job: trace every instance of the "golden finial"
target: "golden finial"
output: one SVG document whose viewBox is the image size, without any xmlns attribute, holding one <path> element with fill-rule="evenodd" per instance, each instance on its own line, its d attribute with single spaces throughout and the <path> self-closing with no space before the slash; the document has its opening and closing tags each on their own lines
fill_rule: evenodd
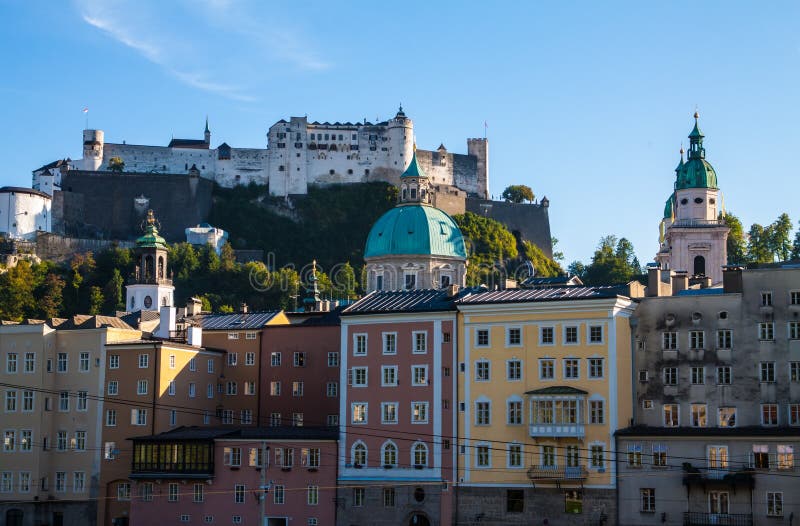
<svg viewBox="0 0 800 526">
<path fill-rule="evenodd" d="M 699 112 L 696 110 L 694 114 L 694 118 L 697 120 L 699 117 Z"/>
<path fill-rule="evenodd" d="M 147 213 L 147 224 L 150 225 L 154 225 L 156 221 L 154 215 L 153 209 L 149 209 Z"/>
<path fill-rule="evenodd" d="M 682 158 L 685 152 L 684 148 L 683 147 L 682 143 L 681 142 L 681 146 L 679 151 L 681 156 Z"/>
</svg>

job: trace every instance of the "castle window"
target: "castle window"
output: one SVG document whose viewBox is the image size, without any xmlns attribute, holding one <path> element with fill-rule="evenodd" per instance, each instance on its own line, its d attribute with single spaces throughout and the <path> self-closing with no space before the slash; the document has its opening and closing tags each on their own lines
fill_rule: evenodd
<svg viewBox="0 0 800 526">
<path fill-rule="evenodd" d="M 330 169 L 329 172 L 330 175 L 334 175 L 335 174 L 335 170 L 334 169 Z"/>
<path fill-rule="evenodd" d="M 278 168 L 279 171 L 285 171 L 285 167 L 284 165 L 280 165 Z"/>
<path fill-rule="evenodd" d="M 364 175 L 367 176 L 369 175 L 370 171 L 369 169 L 365 169 L 364 171 Z"/>
<path fill-rule="evenodd" d="M 353 174 L 353 170 L 352 169 L 348 169 L 347 172 L 349 174 Z"/>
</svg>

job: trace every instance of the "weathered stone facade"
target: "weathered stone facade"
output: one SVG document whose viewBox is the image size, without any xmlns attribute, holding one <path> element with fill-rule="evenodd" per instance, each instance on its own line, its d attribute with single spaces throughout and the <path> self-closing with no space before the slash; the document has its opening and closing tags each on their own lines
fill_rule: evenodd
<svg viewBox="0 0 800 526">
<path fill-rule="evenodd" d="M 372 482 L 361 486 L 356 482 L 338 488 L 337 493 L 338 510 L 337 515 L 337 526 L 396 526 L 400 525 L 407 526 L 449 526 L 450 522 L 441 520 L 441 511 L 443 502 L 450 503 L 452 488 L 443 489 L 443 485 L 405 483 L 380 484 Z M 364 499 L 361 504 L 354 504 L 354 492 L 364 490 Z M 392 505 L 388 505 L 384 490 L 393 491 L 394 501 Z M 416 497 L 422 496 L 421 501 Z"/>
<path fill-rule="evenodd" d="M 61 524 L 63 526 L 84 526 L 95 523 L 97 505 L 96 501 L 89 500 L 73 501 L 57 500 L 59 501 L 21 502 L 0 502 L 0 524 L 11 526 L 35 526 Z"/>
</svg>

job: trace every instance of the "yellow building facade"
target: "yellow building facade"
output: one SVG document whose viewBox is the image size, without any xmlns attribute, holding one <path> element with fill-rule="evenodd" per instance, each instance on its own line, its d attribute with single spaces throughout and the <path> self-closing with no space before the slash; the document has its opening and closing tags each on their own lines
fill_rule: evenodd
<svg viewBox="0 0 800 526">
<path fill-rule="evenodd" d="M 536 509 L 564 510 L 564 517 L 551 517 L 561 524 L 604 520 L 615 516 L 614 431 L 628 425 L 632 412 L 632 375 L 630 318 L 636 304 L 616 288 L 563 287 L 486 292 L 468 296 L 459 302 L 459 331 L 458 346 L 459 438 L 458 461 L 460 521 L 481 516 L 482 522 L 513 523 L 541 520 Z M 554 499 L 564 501 L 562 508 Z"/>
</svg>

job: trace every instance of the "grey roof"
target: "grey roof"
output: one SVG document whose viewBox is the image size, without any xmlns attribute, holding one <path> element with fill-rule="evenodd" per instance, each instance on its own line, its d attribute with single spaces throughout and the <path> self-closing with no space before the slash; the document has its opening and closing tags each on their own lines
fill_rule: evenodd
<svg viewBox="0 0 800 526">
<path fill-rule="evenodd" d="M 539 277 L 534 276 L 523 281 L 523 285 L 529 287 L 561 285 L 583 285 L 580 279 L 576 276 Z"/>
<path fill-rule="evenodd" d="M 487 291 L 469 295 L 457 301 L 458 305 L 467 305 L 501 303 L 534 302 L 543 301 L 557 301 L 581 299 L 593 299 L 612 298 L 622 295 L 623 289 L 621 287 L 607 286 L 590 287 L 586 286 L 565 286 L 563 287 L 549 287 L 530 289 L 509 289 L 494 291 Z"/>
<path fill-rule="evenodd" d="M 146 441 L 199 440 L 230 439 L 254 439 L 301 440 L 337 440 L 339 435 L 339 427 L 291 426 L 259 427 L 215 427 L 183 426 L 173 430 L 158 434 L 134 437 L 130 440 Z"/>
<path fill-rule="evenodd" d="M 569 386 L 551 386 L 529 391 L 524 394 L 529 395 L 584 395 L 588 394 L 586 391 Z"/>
<path fill-rule="evenodd" d="M 168 147 L 175 148 L 186 148 L 201 149 L 208 148 L 208 143 L 206 143 L 204 139 L 172 139 L 168 145 Z"/>
<path fill-rule="evenodd" d="M 53 199 L 51 196 L 43 192 L 30 188 L 9 186 L 0 187 L 0 193 L 25 193 L 42 197 L 49 199 Z"/>
<path fill-rule="evenodd" d="M 236 330 L 261 329 L 282 311 L 269 311 L 267 312 L 242 313 L 224 314 L 216 314 L 198 315 L 193 317 L 187 318 L 187 321 L 191 321 L 198 325 L 204 330 Z"/>
<path fill-rule="evenodd" d="M 404 291 L 375 291 L 345 309 L 342 315 L 376 313 L 419 312 L 427 312 L 455 310 L 454 297 L 449 296 L 448 291 L 443 289 L 419 289 Z"/>
</svg>

